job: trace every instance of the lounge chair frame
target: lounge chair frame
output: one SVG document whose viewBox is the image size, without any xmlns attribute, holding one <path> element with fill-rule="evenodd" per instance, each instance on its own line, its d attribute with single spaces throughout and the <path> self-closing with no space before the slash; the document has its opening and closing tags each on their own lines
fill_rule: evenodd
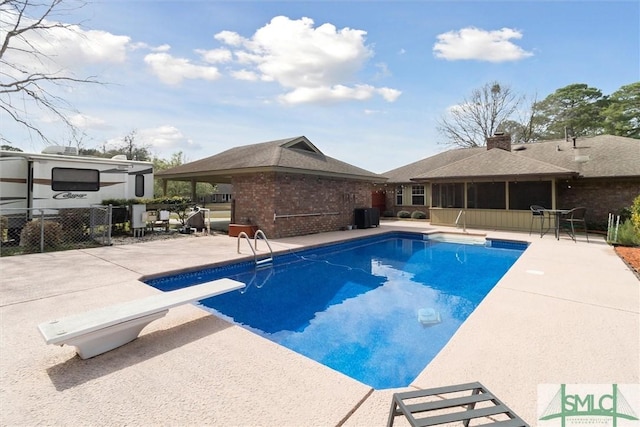
<svg viewBox="0 0 640 427">
<path fill-rule="evenodd" d="M 393 394 L 387 427 L 392 427 L 396 416 L 404 415 L 412 427 L 421 427 L 460 422 L 466 427 L 468 427 L 470 420 L 490 421 L 481 425 L 494 424 L 501 427 L 529 427 L 529 425 L 518 416 L 485 387 L 478 382 L 462 384 Z M 416 417 L 417 414 L 429 415 L 425 417 Z M 455 396 L 446 396 L 453 393 Z M 482 407 L 476 408 L 479 403 Z"/>
</svg>

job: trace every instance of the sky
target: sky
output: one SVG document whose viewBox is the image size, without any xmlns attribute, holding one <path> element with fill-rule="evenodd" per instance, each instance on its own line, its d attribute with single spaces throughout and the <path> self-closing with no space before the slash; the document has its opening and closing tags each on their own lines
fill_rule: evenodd
<svg viewBox="0 0 640 427">
<path fill-rule="evenodd" d="M 8 53 L 2 58 L 35 70 L 44 67 L 81 78 L 93 76 L 102 83 L 62 86 L 59 95 L 73 107 L 68 116 L 81 132 L 81 148 L 109 148 L 122 143 L 124 136 L 135 132 L 135 143 L 147 147 L 154 156 L 166 159 L 181 151 L 184 161 L 200 160 L 237 146 L 305 135 L 323 154 L 379 174 L 450 149 L 438 131 L 438 121 L 477 89 L 495 81 L 530 99 L 541 99 L 570 84 L 584 83 L 609 95 L 623 86 L 640 80 L 640 1 L 400 1 L 305 1 L 105 0 L 91 1 L 81 8 L 69 8 L 49 20 L 78 25 L 74 33 L 56 31 L 28 40 L 46 54 L 52 63 L 38 62 L 17 53 Z M 0 132 L 5 141 L 27 152 L 39 152 L 47 145 L 0 110 Z M 32 121 L 59 145 L 77 145 L 59 121 L 13 95 L 10 102 L 23 105 Z"/>
</svg>

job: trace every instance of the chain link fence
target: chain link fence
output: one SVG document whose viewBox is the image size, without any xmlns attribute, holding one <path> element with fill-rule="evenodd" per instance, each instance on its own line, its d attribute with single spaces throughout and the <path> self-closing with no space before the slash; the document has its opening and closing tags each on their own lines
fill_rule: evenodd
<svg viewBox="0 0 640 427">
<path fill-rule="evenodd" d="M 4 256 L 84 248 L 106 245 L 111 245 L 112 231 L 112 206 L 94 206 L 87 208 L 69 208 L 59 209 L 37 208 L 26 209 L 8 208 L 0 208 L 0 256 Z"/>
</svg>

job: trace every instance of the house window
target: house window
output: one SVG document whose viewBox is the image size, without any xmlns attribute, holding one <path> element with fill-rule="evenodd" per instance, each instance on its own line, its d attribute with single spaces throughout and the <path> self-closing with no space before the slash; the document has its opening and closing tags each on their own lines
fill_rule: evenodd
<svg viewBox="0 0 640 427">
<path fill-rule="evenodd" d="M 419 205 L 424 206 L 425 204 L 425 187 L 421 185 L 416 185 L 412 186 L 412 205 Z"/>
<path fill-rule="evenodd" d="M 469 183 L 467 189 L 467 208 L 488 209 L 506 209 L 506 197 L 505 182 L 482 182 L 478 183 Z"/>
<path fill-rule="evenodd" d="M 432 207 L 449 208 L 464 208 L 464 184 L 460 183 L 446 183 L 444 184 L 432 184 Z"/>
<path fill-rule="evenodd" d="M 99 191 L 100 187 L 100 174 L 98 170 L 90 169 L 60 168 L 52 168 L 52 182 L 51 186 L 53 191 Z"/>
<path fill-rule="evenodd" d="M 403 186 L 397 186 L 396 189 L 396 205 L 403 205 Z"/>
<path fill-rule="evenodd" d="M 135 196 L 138 197 L 143 197 L 144 195 L 144 175 L 140 174 L 136 174 L 138 175 L 135 175 Z"/>
<path fill-rule="evenodd" d="M 531 205 L 537 205 L 549 208 L 552 206 L 552 185 L 551 181 L 538 181 L 534 182 L 509 182 L 509 209 L 516 210 L 529 210 Z"/>
</svg>

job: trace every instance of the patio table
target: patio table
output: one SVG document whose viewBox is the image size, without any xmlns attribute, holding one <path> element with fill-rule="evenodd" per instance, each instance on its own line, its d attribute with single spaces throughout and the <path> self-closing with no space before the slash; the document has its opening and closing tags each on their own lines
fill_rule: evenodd
<svg viewBox="0 0 640 427">
<path fill-rule="evenodd" d="M 560 228 L 560 220 L 563 215 L 570 211 L 567 209 L 544 209 L 543 212 L 549 215 L 549 222 L 551 217 L 555 217 L 555 222 L 554 226 L 555 236 L 557 240 L 559 240 Z M 542 234 L 543 235 L 549 231 L 550 227 Z"/>
</svg>

